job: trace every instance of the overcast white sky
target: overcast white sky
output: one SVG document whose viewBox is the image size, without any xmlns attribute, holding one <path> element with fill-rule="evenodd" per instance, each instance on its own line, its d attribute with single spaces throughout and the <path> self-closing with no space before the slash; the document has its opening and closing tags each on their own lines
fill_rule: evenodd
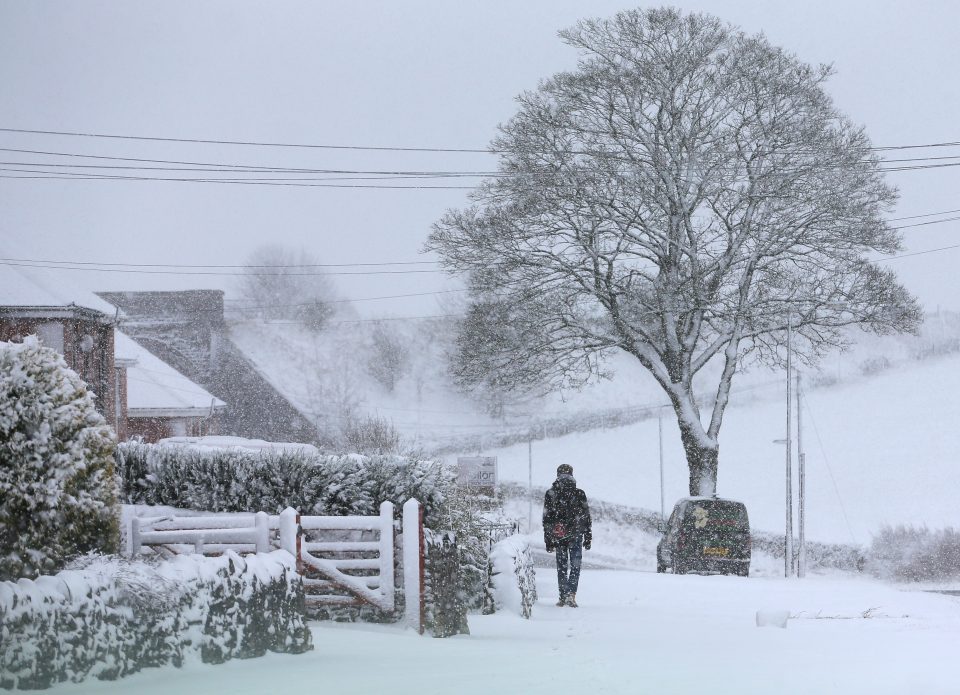
<svg viewBox="0 0 960 695">
<path fill-rule="evenodd" d="M 0 128 L 67 131 L 176 138 L 407 147 L 482 148 L 514 110 L 514 96 L 552 73 L 573 66 L 576 56 L 555 34 L 584 16 L 608 16 L 637 4 L 610 1 L 362 2 L 65 2 L 0 0 Z M 430 225 L 446 208 L 464 204 L 466 191 L 283 187 L 119 180 L 0 179 L 0 243 L 15 238 L 31 257 L 46 260 L 128 263 L 242 263 L 253 248 L 268 241 L 304 247 L 328 263 L 416 261 Z M 958 87 L 960 2 L 721 1 L 673 3 L 687 9 L 710 12 L 789 49 L 808 62 L 833 62 L 838 73 L 828 86 L 839 106 L 881 146 L 960 141 L 960 91 Z M 0 132 L 0 148 L 107 156 L 309 168 L 489 170 L 495 161 L 487 154 L 369 152 L 148 142 Z M 927 306 L 960 309 L 959 248 L 891 261 L 906 284 Z M 960 209 L 960 166 L 889 174 L 902 195 L 896 217 Z M 193 287 L 230 287 L 231 277 L 94 273 L 58 270 L 94 289 L 181 289 Z M 450 289 L 458 285 L 435 273 L 333 278 L 342 295 L 355 298 Z M 905 229 L 908 252 L 960 244 L 959 221 Z M 434 296 L 361 303 L 363 314 L 421 315 L 438 312 Z M 3 169 L 23 169 L 22 163 L 63 163 L 66 158 L 0 151 Z M 891 157 L 960 156 L 960 147 L 894 152 Z"/>
</svg>

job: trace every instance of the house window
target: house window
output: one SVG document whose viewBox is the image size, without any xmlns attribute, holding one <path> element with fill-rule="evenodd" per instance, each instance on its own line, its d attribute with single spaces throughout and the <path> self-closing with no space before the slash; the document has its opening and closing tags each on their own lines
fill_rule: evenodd
<svg viewBox="0 0 960 695">
<path fill-rule="evenodd" d="M 64 351 L 64 331 L 63 324 L 58 322 L 45 322 L 37 325 L 36 333 L 42 344 L 55 350 L 62 354 Z"/>
</svg>

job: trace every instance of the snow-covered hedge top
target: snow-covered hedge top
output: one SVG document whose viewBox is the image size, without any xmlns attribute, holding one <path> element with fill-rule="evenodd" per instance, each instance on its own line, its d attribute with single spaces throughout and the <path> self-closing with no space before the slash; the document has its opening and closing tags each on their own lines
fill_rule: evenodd
<svg viewBox="0 0 960 695">
<path fill-rule="evenodd" d="M 125 443 L 118 447 L 118 468 L 123 484 L 124 502 L 132 504 L 166 505 L 182 509 L 193 509 L 211 512 L 267 512 L 276 515 L 289 506 L 304 514 L 376 516 L 383 501 L 393 502 L 398 513 L 406 499 L 417 498 L 423 505 L 428 526 L 434 513 L 444 502 L 453 484 L 453 471 L 440 463 L 393 455 L 366 456 L 352 455 L 327 455 L 271 450 L 254 451 L 235 448 L 203 448 Z"/>
<path fill-rule="evenodd" d="M 158 563 L 109 557 L 88 558 L 85 566 L 32 580 L 0 583 L 0 688 L 41 689 L 68 680 L 78 682 L 88 678 L 114 680 L 151 666 L 181 665 L 189 659 L 218 664 L 228 659 L 258 657 L 269 651 L 300 653 L 311 648 L 311 634 L 305 623 L 302 582 L 292 556 L 284 550 L 242 558 L 230 551 L 220 557 L 184 556 Z"/>
<path fill-rule="evenodd" d="M 319 455 L 319 450 L 313 445 L 301 443 L 272 442 L 264 440 L 232 436 L 212 436 L 188 437 L 171 437 L 162 439 L 157 443 L 162 446 L 176 446 L 199 450 L 237 449 L 253 451 L 269 451 L 279 453 L 296 453 L 308 455 Z"/>
<path fill-rule="evenodd" d="M 167 593 L 177 586 L 188 585 L 195 581 L 212 582 L 233 563 L 265 584 L 296 569 L 296 561 L 288 551 L 278 550 L 267 554 L 249 555 L 242 558 L 234 553 L 228 553 L 218 557 L 207 557 L 200 555 L 180 555 L 158 564 L 128 561 L 115 556 L 97 557 L 81 568 L 64 570 L 54 575 L 41 576 L 34 580 L 24 579 L 0 582 L 0 615 L 5 620 L 16 620 L 27 613 L 48 612 L 66 604 L 81 605 L 97 594 L 104 598 L 119 598 L 121 593 L 131 593 L 140 603 L 151 597 L 162 601 L 169 600 Z"/>
</svg>

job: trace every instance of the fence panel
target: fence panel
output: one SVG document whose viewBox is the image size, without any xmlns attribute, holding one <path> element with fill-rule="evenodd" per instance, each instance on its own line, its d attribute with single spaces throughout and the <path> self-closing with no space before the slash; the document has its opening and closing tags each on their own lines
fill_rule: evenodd
<svg viewBox="0 0 960 695">
<path fill-rule="evenodd" d="M 300 516 L 291 507 L 274 517 L 263 512 L 214 516 L 131 518 L 127 551 L 132 555 L 140 554 L 145 547 L 177 554 L 196 553 L 214 555 L 230 550 L 240 553 L 268 552 L 276 547 L 287 550 L 296 558 L 298 571 L 303 575 L 308 605 L 356 605 L 369 604 L 391 614 L 395 609 L 394 544 L 395 540 L 394 505 L 385 501 L 376 517 L 346 516 Z M 405 519 L 411 509 L 415 521 L 403 539 L 405 557 L 409 548 L 415 548 L 411 568 L 404 567 L 403 580 L 414 584 L 405 592 L 414 608 L 408 608 L 407 615 L 422 614 L 422 535 L 419 502 L 411 499 L 404 507 Z M 422 617 L 415 623 L 410 619 L 411 626 L 422 628 Z"/>
</svg>

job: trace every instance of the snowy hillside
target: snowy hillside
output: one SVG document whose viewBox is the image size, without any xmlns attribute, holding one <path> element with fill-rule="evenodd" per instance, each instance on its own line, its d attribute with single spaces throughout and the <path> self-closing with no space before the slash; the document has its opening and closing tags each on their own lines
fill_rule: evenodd
<svg viewBox="0 0 960 695">
<path fill-rule="evenodd" d="M 661 389 L 634 358 L 615 353 L 605 366 L 613 376 L 578 391 L 556 392 L 539 399 L 506 403 L 495 419 L 481 398 L 460 394 L 448 376 L 446 355 L 451 349 L 452 326 L 446 321 L 339 321 L 316 333 L 290 322 L 231 321 L 230 336 L 265 378 L 321 429 L 340 426 L 346 418 L 373 415 L 388 420 L 411 442 L 427 450 L 488 447 L 501 436 L 536 431 L 552 433 L 634 421 L 650 415 L 650 407 L 665 402 Z M 929 316 L 920 336 L 873 336 L 857 332 L 851 333 L 852 349 L 826 356 L 817 368 L 804 370 L 812 386 L 852 382 L 925 359 L 960 351 L 960 316 L 946 312 Z M 377 381 L 369 367 L 377 359 L 371 334 L 378 325 L 395 337 L 407 355 L 393 387 L 389 389 Z M 782 371 L 753 366 L 735 379 L 733 403 L 770 398 L 782 381 Z M 709 377 L 699 382 L 706 387 Z"/>
<path fill-rule="evenodd" d="M 282 393 L 304 414 L 318 424 L 321 430 L 338 427 L 351 417 L 377 416 L 388 420 L 410 441 L 436 441 L 497 426 L 477 404 L 455 390 L 446 375 L 442 349 L 435 336 L 441 330 L 438 326 L 388 321 L 383 324 L 403 342 L 409 357 L 393 390 L 388 390 L 370 374 L 370 364 L 375 359 L 370 323 L 343 324 L 321 332 L 313 332 L 295 324 L 275 324 L 247 321 L 233 323 L 230 328 L 231 338 L 270 383 Z"/>
<path fill-rule="evenodd" d="M 640 410 L 664 400 L 657 387 L 638 365 L 625 358 L 614 361 L 616 376 L 577 393 L 556 394 L 495 419 L 484 412 L 481 404 L 457 392 L 445 374 L 443 325 L 389 322 L 408 348 L 409 361 L 391 393 L 367 371 L 372 352 L 369 323 L 348 324 L 315 334 L 298 326 L 245 322 L 232 325 L 231 336 L 264 375 L 299 407 L 320 422 L 339 423 L 346 413 L 375 414 L 390 420 L 410 440 L 426 448 L 474 438 L 469 451 L 498 455 L 503 479 L 527 483 L 527 442 L 497 449 L 492 446 L 498 433 L 535 431 L 548 436 L 533 443 L 534 485 L 549 485 L 558 462 L 572 463 L 583 486 L 596 498 L 652 510 L 660 510 L 657 422 L 654 413 Z M 960 526 L 960 481 L 953 473 L 960 444 L 960 357 L 957 352 L 960 322 L 954 313 L 930 315 L 920 336 L 858 337 L 852 350 L 827 356 L 817 370 L 803 369 L 808 403 L 802 414 L 808 467 L 809 507 L 808 536 L 811 540 L 864 544 L 886 522 Z M 756 528 L 771 532 L 783 529 L 784 448 L 772 441 L 783 438 L 785 422 L 783 372 L 758 368 L 737 377 L 721 436 L 720 494 L 746 501 Z M 687 473 L 672 412 L 664 412 L 666 508 L 686 492 Z M 625 421 L 615 416 L 625 412 L 641 422 L 619 428 L 597 429 L 555 438 L 549 424 L 559 418 L 575 421 L 599 413 L 613 413 L 606 425 Z"/>
<path fill-rule="evenodd" d="M 828 542 L 865 543 L 885 523 L 925 524 L 933 527 L 960 526 L 960 479 L 955 474 L 960 446 L 960 356 L 952 356 L 906 364 L 854 382 L 809 390 L 803 412 L 808 492 L 808 539 Z M 534 485 L 549 485 L 559 462 L 572 463 L 580 485 L 595 498 L 653 510 L 660 508 L 657 420 L 653 419 L 624 427 L 575 434 L 533 443 L 532 450 Z M 762 389 L 765 398 L 729 407 L 720 437 L 719 494 L 746 502 L 754 528 L 782 532 L 784 521 L 784 447 L 772 441 L 784 437 L 785 414 L 782 384 Z M 677 427 L 669 413 L 664 416 L 665 481 L 667 512 L 677 498 L 686 495 L 687 473 Z M 483 453 L 498 456 L 502 478 L 526 484 L 528 473 L 528 446 L 522 444 Z"/>
</svg>

